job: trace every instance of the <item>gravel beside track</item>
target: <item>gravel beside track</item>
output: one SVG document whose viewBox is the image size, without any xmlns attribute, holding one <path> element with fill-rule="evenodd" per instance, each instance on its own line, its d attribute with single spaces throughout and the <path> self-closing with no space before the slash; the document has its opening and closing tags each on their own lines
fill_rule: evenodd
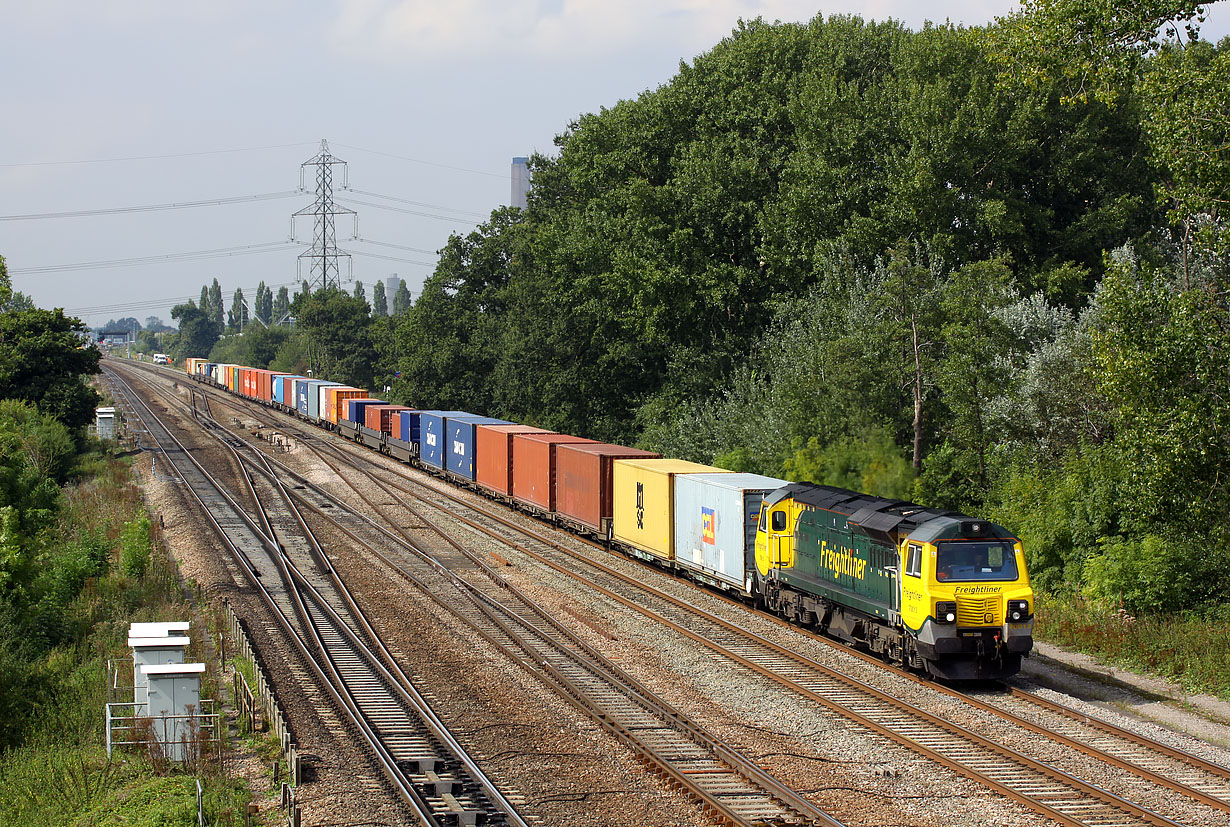
<svg viewBox="0 0 1230 827">
<path fill-rule="evenodd" d="M 783 781 L 849 824 L 1045 824 L 1046 820 L 972 782 L 813 705 L 693 643 L 470 528 L 457 523 L 454 535 L 469 547 L 509 564 L 500 573 L 548 609 L 570 630 L 700 724 L 754 758 Z M 700 813 L 649 776 L 612 739 L 478 639 L 440 619 L 435 605 L 395 584 L 370 561 L 349 552 L 350 540 L 338 536 L 327 544 L 330 555 L 394 645 L 399 659 L 457 717 L 451 722 L 493 774 L 521 792 L 530 813 L 546 824 L 703 824 Z M 619 556 L 584 549 L 601 560 L 806 655 L 1050 763 L 1187 825 L 1227 825 L 1230 817 L 1064 747 L 1046 742 L 983 711 L 848 653 Z M 1116 712 L 1104 703 L 1090 703 L 1018 678 L 1018 685 L 1221 764 L 1230 764 L 1228 751 Z M 359 509 L 372 510 L 292 436 L 293 450 L 276 455 Z M 445 485 L 401 464 L 356 448 L 367 461 L 402 477 Z M 237 399 L 228 401 L 236 419 L 256 431 L 259 420 L 277 421 L 272 411 L 244 411 Z M 205 559 L 199 567 L 225 590 L 225 570 Z M 292 435 L 305 426 L 285 419 L 278 429 Z M 1027 716 L 1047 727 L 1046 712 Z M 538 533 L 543 524 L 517 517 Z M 313 430 L 307 440 L 333 439 Z M 168 540 L 177 527 L 167 519 Z"/>
</svg>

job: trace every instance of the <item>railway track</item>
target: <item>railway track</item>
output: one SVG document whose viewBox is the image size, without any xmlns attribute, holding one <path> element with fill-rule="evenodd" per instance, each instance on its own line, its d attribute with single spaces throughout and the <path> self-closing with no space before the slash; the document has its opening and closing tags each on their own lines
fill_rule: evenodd
<svg viewBox="0 0 1230 827">
<path fill-rule="evenodd" d="M 692 605 L 661 593 L 646 601 L 644 585 L 535 531 L 528 531 L 489 509 L 479 508 L 448 491 L 414 482 L 386 468 L 378 474 L 403 496 L 431 502 L 457 519 L 458 502 L 478 519 L 460 518 L 476 529 L 573 578 L 577 564 L 589 570 L 584 577 L 591 587 L 762 675 L 769 677 L 834 712 L 853 718 L 868 727 L 1064 824 L 1174 824 L 1170 819 L 946 721 L 766 641 L 754 641 L 747 630 L 720 621 L 708 629 L 695 626 L 698 612 Z M 996 696 L 993 703 L 929 683 L 928 688 L 946 692 L 1001 719 L 1096 758 L 1215 810 L 1230 811 L 1230 770 L 1011 688 L 1009 705 Z M 1028 720 L 1045 704 L 1047 713 L 1067 719 L 1065 724 L 1045 726 Z M 373 476 L 380 466 L 365 461 L 362 467 Z M 324 444 L 312 429 L 310 442 Z"/>
<path fill-rule="evenodd" d="M 287 497 L 350 536 L 510 658 L 527 668 L 619 739 L 677 789 L 691 796 L 711 815 L 733 825 L 826 825 L 838 827 L 841 823 L 802 798 L 731 747 L 715 739 L 656 697 L 652 692 L 569 633 L 525 595 L 512 588 L 460 544 L 452 543 L 431 552 L 377 525 L 292 470 L 279 464 L 205 414 L 207 405 L 193 406 L 210 429 L 223 434 L 242 464 L 274 484 L 280 484 Z M 307 562 L 329 565 L 319 546 Z M 295 518 L 305 524 L 306 515 Z"/>
<path fill-rule="evenodd" d="M 528 826 L 502 794 L 483 774 L 396 665 L 337 578 L 308 576 L 303 571 L 329 567 L 321 549 L 270 466 L 236 452 L 258 512 L 254 520 L 196 460 L 118 374 L 107 367 L 104 371 L 112 394 L 129 415 L 136 417 L 204 511 L 209 520 L 326 691 L 367 744 L 391 786 L 422 824 L 436 826 L 471 824 Z"/>
</svg>

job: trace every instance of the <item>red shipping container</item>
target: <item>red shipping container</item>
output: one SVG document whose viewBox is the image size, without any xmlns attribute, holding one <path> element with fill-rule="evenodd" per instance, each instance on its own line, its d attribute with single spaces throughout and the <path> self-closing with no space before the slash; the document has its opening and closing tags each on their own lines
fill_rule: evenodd
<svg viewBox="0 0 1230 827">
<path fill-rule="evenodd" d="M 578 437 L 559 434 L 513 434 L 513 478 L 512 495 L 514 499 L 537 506 L 553 512 L 555 508 L 556 447 L 561 444 L 578 443 L 592 443 L 596 441 Z"/>
<path fill-rule="evenodd" d="M 613 513 L 613 462 L 617 459 L 653 459 L 661 457 L 656 453 L 617 445 L 601 443 L 560 444 L 557 451 L 555 478 L 555 512 L 599 533 L 605 535 Z"/>
<path fill-rule="evenodd" d="M 481 424 L 476 427 L 475 444 L 475 481 L 481 486 L 504 495 L 511 495 L 513 482 L 512 473 L 513 466 L 512 439 L 515 434 L 547 434 L 555 433 L 546 429 L 516 424 L 504 425 Z"/>
<path fill-rule="evenodd" d="M 406 406 L 386 404 L 367 406 L 364 411 L 365 425 L 369 428 L 392 436 L 392 419 L 401 411 L 410 409 Z"/>
</svg>

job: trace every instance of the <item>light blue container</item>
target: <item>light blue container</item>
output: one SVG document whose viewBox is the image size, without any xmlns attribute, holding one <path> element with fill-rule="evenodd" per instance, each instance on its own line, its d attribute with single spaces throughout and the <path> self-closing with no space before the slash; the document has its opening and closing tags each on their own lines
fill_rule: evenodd
<svg viewBox="0 0 1230 827">
<path fill-rule="evenodd" d="M 318 397 L 315 389 L 324 384 L 330 384 L 325 380 L 310 379 L 302 382 L 296 382 L 296 409 L 303 414 L 311 417 L 318 416 L 318 412 L 313 414 L 312 408 L 318 406 Z"/>
<path fill-rule="evenodd" d="M 278 403 L 293 407 L 293 394 L 292 400 L 288 402 L 284 398 L 285 395 L 284 390 L 287 383 L 285 380 L 289 380 L 292 385 L 292 395 L 293 393 L 293 381 L 306 378 L 301 376 L 294 375 L 290 376 L 282 376 L 273 382 L 272 392 L 273 400 Z"/>
<path fill-rule="evenodd" d="M 338 386 L 342 383 L 324 381 L 314 383 L 308 397 L 308 409 L 307 413 L 310 419 L 320 419 L 322 416 L 321 406 L 320 404 L 323 393 L 321 389 L 328 386 Z"/>
<path fill-rule="evenodd" d="M 757 523 L 764 495 L 786 485 L 787 481 L 756 474 L 736 473 L 695 473 L 676 475 L 674 501 L 675 558 L 676 564 L 693 572 L 697 580 L 749 594 L 755 569 L 755 544 Z"/>
<path fill-rule="evenodd" d="M 425 464 L 443 470 L 445 461 L 446 439 L 445 422 L 448 417 L 454 417 L 477 418 L 477 415 L 462 411 L 445 411 L 434 410 L 420 412 L 420 458 Z"/>
</svg>

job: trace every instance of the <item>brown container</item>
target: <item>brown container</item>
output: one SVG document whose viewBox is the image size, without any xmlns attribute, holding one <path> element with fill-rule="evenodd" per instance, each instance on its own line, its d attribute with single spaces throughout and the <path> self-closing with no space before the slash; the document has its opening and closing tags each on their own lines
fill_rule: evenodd
<svg viewBox="0 0 1230 827">
<path fill-rule="evenodd" d="M 516 424 L 502 425 L 481 424 L 476 427 L 475 442 L 475 481 L 481 486 L 503 495 L 511 495 L 513 480 L 513 436 L 517 434 L 548 434 L 555 433 L 545 429 Z"/>
<path fill-rule="evenodd" d="M 659 454 L 629 447 L 602 443 L 561 444 L 557 449 L 555 485 L 555 512 L 605 536 L 613 513 L 613 487 L 612 476 L 613 462 L 618 459 L 657 459 Z"/>
<path fill-rule="evenodd" d="M 555 511 L 555 484 L 557 453 L 557 446 L 561 444 L 589 443 L 594 444 L 593 440 L 561 434 L 513 434 L 513 478 L 512 495 L 514 499 L 550 511 Z"/>
<path fill-rule="evenodd" d="M 365 425 L 369 428 L 392 436 L 392 421 L 400 411 L 410 409 L 406 406 L 387 404 L 367 406 L 364 411 Z"/>
</svg>

